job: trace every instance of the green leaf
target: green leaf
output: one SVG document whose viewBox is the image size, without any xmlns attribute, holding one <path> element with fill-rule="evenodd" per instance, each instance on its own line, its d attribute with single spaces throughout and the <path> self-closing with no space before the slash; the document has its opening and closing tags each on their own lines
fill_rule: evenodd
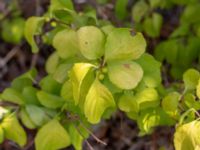
<svg viewBox="0 0 200 150">
<path fill-rule="evenodd" d="M 61 58 L 66 59 L 73 56 L 79 51 L 79 47 L 77 43 L 78 43 L 78 38 L 77 33 L 73 30 L 66 29 L 61 31 L 56 34 L 53 40 L 53 45 L 54 47 L 57 51 L 57 53 Z"/>
<path fill-rule="evenodd" d="M 26 102 L 24 102 L 24 98 L 21 93 L 16 90 L 12 88 L 9 88 L 5 89 L 1 95 L 1 98 L 5 101 L 6 101 L 20 105 L 22 105 Z"/>
<path fill-rule="evenodd" d="M 118 105 L 119 109 L 123 110 L 121 111 L 130 112 L 136 112 L 136 114 L 139 110 L 139 106 L 136 100 L 136 97 L 134 95 L 130 94 L 125 94 L 121 96 L 118 102 Z"/>
<path fill-rule="evenodd" d="M 40 105 L 40 102 L 39 102 L 37 97 L 36 94 L 38 90 L 35 88 L 31 86 L 28 86 L 24 88 L 22 92 L 22 94 L 24 98 L 26 104 L 29 104 Z"/>
<path fill-rule="evenodd" d="M 105 58 L 107 61 L 120 60 L 127 60 L 138 59 L 145 51 L 146 46 L 146 42 L 142 34 L 140 33 L 135 33 L 137 34 L 133 36 L 130 29 L 124 28 L 115 28 L 117 29 L 113 29 L 113 31 L 108 35 L 105 47 Z"/>
<path fill-rule="evenodd" d="M 191 94 L 193 93 L 186 93 L 184 96 L 183 101 L 185 105 L 189 108 L 194 108 L 195 110 L 199 110 L 200 108 L 200 103 L 198 99 L 197 101 L 195 95 Z"/>
<path fill-rule="evenodd" d="M 154 38 L 159 36 L 160 35 L 160 31 L 163 23 L 163 19 L 161 15 L 157 13 L 153 13 L 152 18 L 149 17 L 144 20 L 143 26 L 144 30 L 149 36 Z"/>
<path fill-rule="evenodd" d="M 149 1 L 151 8 L 155 8 L 160 6 L 162 2 L 162 0 L 151 0 Z"/>
<path fill-rule="evenodd" d="M 1 29 L 2 38 L 7 42 L 15 44 L 19 44 L 21 41 L 23 37 L 23 31 L 25 23 L 24 19 L 19 17 L 15 17 L 9 20 L 7 19 L 3 21 L 2 22 L 2 27 L 1 25 L 2 31 Z"/>
<path fill-rule="evenodd" d="M 42 79 L 39 84 L 41 88 L 41 90 L 45 91 L 46 92 L 54 94 L 59 95 L 61 88 L 62 84 L 56 81 L 51 75 L 48 75 Z"/>
<path fill-rule="evenodd" d="M 197 4 L 193 4 L 187 5 L 187 6 L 184 10 L 184 11 L 181 16 L 180 20 L 181 24 L 187 24 L 196 23 L 200 21 L 200 19 L 197 14 L 199 14 L 200 12 L 200 5 L 198 2 Z"/>
<path fill-rule="evenodd" d="M 28 114 L 24 108 L 22 108 L 19 113 L 19 116 L 23 124 L 23 125 L 29 129 L 35 129 L 36 127 L 36 126 L 30 118 Z"/>
<path fill-rule="evenodd" d="M 167 112 L 176 112 L 178 107 L 179 102 L 181 95 L 179 93 L 175 92 L 172 92 L 170 93 L 166 96 L 164 97 L 162 101 L 162 105 L 163 109 Z"/>
<path fill-rule="evenodd" d="M 159 125 L 161 117 L 160 116 L 156 109 L 145 109 L 145 110 L 141 112 L 140 116 L 138 118 L 137 122 L 140 129 L 140 134 L 144 135 L 145 134 L 151 133 L 153 128 Z"/>
<path fill-rule="evenodd" d="M 42 17 L 36 17 L 35 16 L 28 18 L 28 19 L 25 24 L 25 29 L 24 34 L 26 39 L 31 46 L 32 50 L 33 53 L 37 53 L 39 50 L 37 45 L 34 39 L 34 36 L 38 35 L 41 31 L 42 26 L 44 22 L 44 18 Z"/>
<path fill-rule="evenodd" d="M 110 107 L 115 107 L 115 102 L 113 97 L 109 90 L 101 83 L 96 79 L 91 86 L 87 95 L 86 98 L 84 106 L 84 111 L 85 115 L 87 118 L 89 122 L 94 124 L 99 122 L 101 118 L 101 117 L 106 109 Z"/>
<path fill-rule="evenodd" d="M 70 124 L 68 128 L 68 130 L 72 144 L 76 150 L 81 150 L 83 149 L 83 145 L 82 145 L 85 137 L 86 138 L 87 138 L 89 134 L 88 133 L 85 129 L 86 128 L 84 128 L 80 125 L 76 127 L 75 126 L 74 124 Z M 81 136 L 79 132 L 81 132 L 82 135 Z M 83 134 L 84 138 L 82 136 Z"/>
<path fill-rule="evenodd" d="M 141 111 L 140 115 L 137 118 L 137 122 L 140 129 L 140 135 L 148 134 L 151 133 L 153 128 L 159 125 L 163 125 L 165 126 L 170 125 L 168 126 L 176 124 L 175 123 L 175 122 L 164 110 L 159 107 L 156 108 L 149 108 L 142 111 Z"/>
<path fill-rule="evenodd" d="M 196 89 L 196 94 L 199 99 L 200 99 L 200 80 L 199 78 L 198 83 Z"/>
<path fill-rule="evenodd" d="M 188 24 L 184 24 L 178 27 L 178 28 L 174 30 L 170 36 L 170 38 L 182 37 L 187 35 L 190 31 L 189 29 L 189 25 Z"/>
<path fill-rule="evenodd" d="M 66 62 L 59 64 L 56 69 L 52 76 L 53 76 L 53 77 L 57 82 L 62 83 L 68 78 L 68 73 L 72 66 L 72 64 L 68 63 L 64 63 Z"/>
<path fill-rule="evenodd" d="M 63 85 L 61 89 L 61 94 L 60 92 L 61 97 L 65 99 L 66 100 L 72 100 L 73 98 L 72 84 L 70 80 L 69 80 L 67 81 L 63 84 Z"/>
<path fill-rule="evenodd" d="M 139 22 L 141 21 L 144 16 L 146 16 L 149 10 L 149 5 L 143 0 L 141 0 L 136 3 L 135 4 L 132 9 L 132 16 L 134 21 L 138 23 Z"/>
<path fill-rule="evenodd" d="M 59 60 L 60 60 L 58 55 L 57 52 L 55 52 L 51 54 L 47 60 L 45 66 L 45 70 L 46 68 L 47 73 L 52 74 L 56 71 L 56 69 L 59 64 Z"/>
<path fill-rule="evenodd" d="M 24 130 L 19 123 L 19 122 L 15 114 L 16 113 L 14 113 L 10 114 L 11 115 L 5 117 L 2 122 L 1 125 L 4 131 L 5 138 L 13 141 L 20 145 L 21 147 L 25 145 L 27 141 L 27 137 L 25 132 Z"/>
<path fill-rule="evenodd" d="M 71 0 L 66 0 L 68 1 L 64 0 L 51 0 L 50 3 L 50 9 L 49 7 L 50 11 L 51 12 L 55 12 L 53 11 L 64 9 L 68 9 L 73 10 L 74 9 L 73 4 Z"/>
<path fill-rule="evenodd" d="M 16 90 L 20 92 L 22 92 L 25 87 L 28 86 L 32 86 L 32 80 L 28 78 L 22 78 L 21 77 L 14 79 L 12 82 L 11 87 Z"/>
<path fill-rule="evenodd" d="M 32 80 L 32 81 L 36 81 L 34 80 L 37 74 L 37 70 L 34 68 L 31 69 L 25 73 L 18 77 L 19 78 L 28 78 Z"/>
<path fill-rule="evenodd" d="M 161 70 L 160 72 L 161 63 L 154 59 L 154 57 L 150 55 L 145 53 L 146 54 L 144 54 L 137 60 L 136 61 L 142 68 L 144 72 L 143 80 L 146 86 L 149 87 L 156 87 L 160 85 L 161 83 Z"/>
<path fill-rule="evenodd" d="M 137 99 L 136 97 L 137 102 L 139 105 L 140 109 L 145 109 L 151 107 L 157 107 L 160 103 L 159 96 L 157 92 L 154 88 L 147 88 L 143 90 L 137 94 Z"/>
<path fill-rule="evenodd" d="M 76 63 L 73 67 L 70 73 L 70 77 L 72 84 L 73 91 L 73 95 L 75 102 L 76 106 L 79 102 L 80 96 L 81 86 L 84 79 L 91 68 L 94 67 L 92 64 L 86 63 Z"/>
<path fill-rule="evenodd" d="M 105 36 L 101 30 L 94 26 L 84 26 L 86 27 L 81 27 L 77 32 L 78 36 L 78 40 L 80 49 L 81 52 L 84 57 L 91 60 L 100 58 L 104 53 Z"/>
<path fill-rule="evenodd" d="M 164 61 L 162 60 L 166 59 L 168 63 L 173 64 L 177 62 L 178 56 L 178 49 L 179 51 L 178 41 L 175 39 L 171 39 L 166 41 L 165 41 L 158 44 L 155 50 L 155 55 L 156 59 L 160 60 L 158 61 Z"/>
<path fill-rule="evenodd" d="M 2 144 L 4 140 L 4 131 L 1 125 L 0 126 L 0 144 Z"/>
<path fill-rule="evenodd" d="M 38 93 L 37 91 L 37 96 L 39 100 L 42 105 L 48 108 L 56 109 L 62 107 L 64 105 L 65 101 L 65 100 L 58 96 L 48 93 L 44 91 L 39 91 Z"/>
<path fill-rule="evenodd" d="M 71 144 L 69 135 L 68 133 L 58 121 L 54 119 L 55 120 L 52 120 L 43 126 L 38 132 L 36 136 L 35 141 L 36 150 L 55 150 L 64 148 L 70 145 Z"/>
<path fill-rule="evenodd" d="M 189 123 L 185 124 L 184 124 L 180 126 L 177 127 L 176 130 L 174 137 L 174 143 L 176 150 L 196 150 L 196 149 L 200 144 L 200 122 L 196 120 Z"/>
<path fill-rule="evenodd" d="M 115 6 L 115 13 L 118 18 L 122 20 L 125 19 L 128 14 L 127 8 L 128 2 L 128 0 L 117 0 Z"/>
<path fill-rule="evenodd" d="M 44 124 L 49 120 L 49 115 L 48 117 L 45 111 L 46 110 L 41 107 L 40 107 L 33 105 L 26 105 L 25 107 L 26 111 L 30 117 L 30 118 L 33 122 L 34 124 L 38 126 L 42 126 Z"/>
<path fill-rule="evenodd" d="M 199 79 L 200 79 L 200 74 L 197 70 L 193 69 L 188 69 L 183 75 L 183 79 L 186 90 L 192 90 L 196 89 L 197 84 Z"/>
<path fill-rule="evenodd" d="M 117 62 L 109 63 L 108 66 L 108 74 L 110 81 L 118 87 L 122 89 L 132 89 L 136 87 L 141 80 L 143 76 L 143 71 L 139 64 L 136 63 L 131 61 L 127 61 L 123 62 Z"/>
</svg>

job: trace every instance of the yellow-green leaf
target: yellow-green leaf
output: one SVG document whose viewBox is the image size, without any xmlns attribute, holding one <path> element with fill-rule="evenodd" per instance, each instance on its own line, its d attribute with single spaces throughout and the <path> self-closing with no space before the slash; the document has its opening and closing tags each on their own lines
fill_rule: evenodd
<svg viewBox="0 0 200 150">
<path fill-rule="evenodd" d="M 200 99 L 200 79 L 199 79 L 196 89 L 196 94 L 199 99 Z"/>
<path fill-rule="evenodd" d="M 92 64 L 86 63 L 76 63 L 73 67 L 70 73 L 70 77 L 72 84 L 73 91 L 73 95 L 75 102 L 76 106 L 78 104 L 80 97 L 80 92 L 82 83 L 88 72 L 93 66 Z"/>
<path fill-rule="evenodd" d="M 133 112 L 137 113 L 139 110 L 139 106 L 136 100 L 136 97 L 134 95 L 130 94 L 125 94 L 121 96 L 118 102 L 118 105 L 119 109 L 123 110 L 121 111 L 129 112 Z"/>
<path fill-rule="evenodd" d="M 65 101 L 64 99 L 56 95 L 54 95 L 50 93 L 48 93 L 44 91 L 40 91 L 36 93 L 38 94 L 37 95 L 38 99 L 42 105 L 48 108 L 50 108 L 54 109 L 62 107 L 64 105 Z"/>
<path fill-rule="evenodd" d="M 64 148 L 70 145 L 71 143 L 70 138 L 68 133 L 58 121 L 54 119 L 55 120 L 52 120 L 43 126 L 38 132 L 36 136 L 35 141 L 36 150 L 56 150 Z"/>
<path fill-rule="evenodd" d="M 174 141 L 175 149 L 178 150 L 196 150 L 196 149 L 200 144 L 200 121 L 196 121 L 198 120 L 194 121 L 193 121 L 189 123 L 185 124 L 182 125 L 177 127 L 176 130 L 174 137 Z"/>
<path fill-rule="evenodd" d="M 59 57 L 66 59 L 70 57 L 74 56 L 79 49 L 77 42 L 78 44 L 78 38 L 77 33 L 73 30 L 66 29 L 61 31 L 56 34 L 53 40 L 53 45 L 56 50 L 57 50 Z"/>
<path fill-rule="evenodd" d="M 0 143 L 1 145 L 4 140 L 4 131 L 1 125 L 0 126 Z"/>
<path fill-rule="evenodd" d="M 137 33 L 134 35 L 132 35 L 131 30 L 126 28 L 116 28 L 118 29 L 113 29 L 112 32 L 108 35 L 105 47 L 105 58 L 107 61 L 120 60 L 128 60 L 137 59 L 145 52 L 146 46 L 146 42 L 142 34 L 141 33 Z"/>
<path fill-rule="evenodd" d="M 187 90 L 194 90 L 196 87 L 198 83 L 198 81 L 200 78 L 200 74 L 197 70 L 193 69 L 188 69 L 183 75 L 183 79 L 185 87 Z"/>
<path fill-rule="evenodd" d="M 3 119 L 2 123 L 1 125 L 4 131 L 5 137 L 5 138 L 13 141 L 20 145 L 21 147 L 25 145 L 27 141 L 27 137 L 25 132 L 21 125 L 20 124 L 15 114 L 16 113 L 13 113 Z"/>
<path fill-rule="evenodd" d="M 24 31 L 25 37 L 28 42 L 31 46 L 32 50 L 32 52 L 37 53 L 39 50 L 34 38 L 34 36 L 39 34 L 41 31 L 42 26 L 44 21 L 44 18 L 42 17 L 36 17 L 35 16 L 28 18 L 28 19 L 25 24 L 25 29 Z"/>
<path fill-rule="evenodd" d="M 110 91 L 97 79 L 96 79 L 91 86 L 87 95 L 86 98 L 84 106 L 84 111 L 85 115 L 87 118 L 89 122 L 94 124 L 99 122 L 101 118 L 101 117 L 106 109 L 110 107 L 115 107 L 115 102 L 113 97 Z"/>
<path fill-rule="evenodd" d="M 118 87 L 122 89 L 132 89 L 136 87 L 141 80 L 143 76 L 143 71 L 139 64 L 136 63 L 131 61 L 124 61 L 122 62 L 113 62 L 108 64 L 108 74 L 110 81 Z"/>
<path fill-rule="evenodd" d="M 86 27 L 82 27 L 77 31 L 79 44 L 80 50 L 83 56 L 91 60 L 99 58 L 104 54 L 104 52 L 105 36 L 102 31 L 96 27 L 92 26 L 84 26 Z"/>
</svg>

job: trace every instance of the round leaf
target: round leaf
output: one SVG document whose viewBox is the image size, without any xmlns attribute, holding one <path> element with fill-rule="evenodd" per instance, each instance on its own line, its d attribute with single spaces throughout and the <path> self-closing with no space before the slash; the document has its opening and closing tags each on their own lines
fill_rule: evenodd
<svg viewBox="0 0 200 150">
<path fill-rule="evenodd" d="M 78 39 L 80 50 L 83 56 L 91 60 L 99 58 L 104 54 L 104 52 L 105 36 L 102 31 L 96 27 L 92 26 L 84 26 L 86 27 L 82 27 L 77 31 L 78 37 Z"/>
<path fill-rule="evenodd" d="M 105 58 L 107 61 L 116 60 L 127 60 L 138 59 L 145 51 L 146 46 L 146 42 L 142 34 L 140 33 L 135 33 L 137 34 L 133 36 L 130 29 L 124 28 L 116 28 L 118 29 L 113 29 L 113 31 L 108 35 L 105 47 Z"/>
<path fill-rule="evenodd" d="M 53 45 L 56 49 L 58 53 L 58 54 L 60 57 L 65 59 L 71 57 L 75 55 L 75 54 L 79 49 L 77 42 L 78 44 L 78 38 L 77 34 L 74 30 L 70 30 L 66 29 L 61 31 L 56 34 L 53 40 Z"/>
<path fill-rule="evenodd" d="M 122 89 L 132 89 L 136 87 L 141 80 L 143 76 L 143 71 L 139 64 L 138 64 L 134 62 L 129 61 L 125 62 L 117 62 L 109 63 L 108 66 L 108 74 L 110 81 L 118 87 Z"/>
<path fill-rule="evenodd" d="M 52 120 L 43 126 L 38 132 L 35 139 L 36 150 L 55 150 L 64 148 L 70 145 L 71 143 L 70 138 L 68 133 L 58 121 L 54 119 L 55 120 Z"/>
</svg>

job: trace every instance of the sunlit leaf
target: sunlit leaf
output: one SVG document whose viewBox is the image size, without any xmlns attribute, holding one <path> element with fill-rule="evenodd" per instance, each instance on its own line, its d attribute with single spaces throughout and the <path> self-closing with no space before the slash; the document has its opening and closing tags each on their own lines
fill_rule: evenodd
<svg viewBox="0 0 200 150">
<path fill-rule="evenodd" d="M 150 107 L 154 107 L 158 106 L 160 102 L 158 93 L 157 92 L 154 88 L 147 88 L 138 93 L 136 98 L 137 102 L 139 105 L 140 109 L 145 109 Z"/>
<path fill-rule="evenodd" d="M 138 64 L 134 62 L 128 61 L 124 61 L 122 62 L 117 62 L 109 63 L 108 66 L 108 75 L 111 82 L 118 87 L 122 89 L 132 89 L 136 87 L 141 80 L 143 76 L 143 71 L 139 64 Z"/>
<path fill-rule="evenodd" d="M 0 126 L 0 143 L 1 145 L 4 140 L 4 131 L 1 125 Z"/>
<path fill-rule="evenodd" d="M 176 112 L 178 107 L 178 105 L 180 98 L 181 95 L 179 93 L 175 92 L 172 92 L 170 93 L 166 96 L 164 97 L 162 101 L 162 105 L 163 109 L 167 112 Z"/>
<path fill-rule="evenodd" d="M 78 37 L 78 39 L 80 50 L 83 56 L 87 58 L 88 59 L 95 59 L 99 58 L 103 55 L 104 51 L 105 37 L 102 31 L 96 27 L 94 26 L 84 26 L 86 27 L 82 27 L 77 31 Z"/>
<path fill-rule="evenodd" d="M 101 118 L 102 115 L 107 108 L 111 107 L 115 107 L 115 102 L 113 97 L 109 90 L 101 83 L 96 79 L 91 86 L 87 95 L 86 98 L 84 106 L 84 111 L 85 115 L 87 118 L 89 122 L 94 124 L 99 122 Z"/>
<path fill-rule="evenodd" d="M 137 33 L 134 35 L 132 35 L 131 30 L 126 28 L 115 28 L 117 29 L 113 29 L 113 31 L 108 35 L 105 47 L 105 58 L 107 61 L 116 60 L 127 60 L 138 59 L 145 51 L 146 46 L 146 42 L 142 34 L 141 33 Z"/>
<path fill-rule="evenodd" d="M 2 122 L 1 125 L 4 131 L 5 138 L 13 141 L 20 145 L 21 147 L 25 145 L 27 141 L 27 137 L 25 132 L 21 125 L 20 125 L 15 113 L 14 113 L 10 114 L 11 115 L 5 117 Z"/>
<path fill-rule="evenodd" d="M 80 92 L 82 83 L 88 72 L 93 66 L 92 64 L 86 63 L 78 63 L 74 65 L 70 73 L 70 77 L 72 84 L 73 91 L 73 95 L 75 102 L 76 106 L 78 104 L 80 97 Z"/>
<path fill-rule="evenodd" d="M 35 141 L 36 150 L 55 150 L 64 148 L 70 145 L 71 143 L 70 138 L 68 133 L 58 121 L 54 119 L 50 121 L 41 128 L 38 132 L 36 136 Z"/>
<path fill-rule="evenodd" d="M 53 40 L 53 45 L 55 49 L 56 49 L 59 56 L 60 57 L 66 59 L 70 57 L 74 56 L 79 49 L 77 42 L 78 44 L 78 38 L 77 33 L 73 30 L 66 29 L 61 31 L 56 34 Z"/>
<path fill-rule="evenodd" d="M 197 148 L 200 144 L 200 122 L 195 120 L 196 121 L 193 121 L 189 123 L 181 125 L 176 128 L 176 131 L 174 137 L 174 143 L 176 150 L 195 150 L 195 148 Z"/>
</svg>

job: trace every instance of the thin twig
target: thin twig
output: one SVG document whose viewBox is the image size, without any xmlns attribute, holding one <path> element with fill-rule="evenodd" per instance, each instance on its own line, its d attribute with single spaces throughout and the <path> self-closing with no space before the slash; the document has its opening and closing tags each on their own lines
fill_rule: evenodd
<svg viewBox="0 0 200 150">
<path fill-rule="evenodd" d="M 84 136 L 81 132 L 79 128 L 78 129 L 77 125 L 74 124 L 74 125 L 76 129 L 83 139 L 85 139 L 85 141 L 88 146 L 90 150 L 94 150 L 94 149 L 90 143 L 89 142 Z"/>
<path fill-rule="evenodd" d="M 30 68 L 34 68 L 36 66 L 38 58 L 38 54 L 34 54 L 32 57 L 32 59 Z"/>
<path fill-rule="evenodd" d="M 79 121 L 82 127 L 86 130 L 88 130 L 86 131 L 90 133 L 90 134 L 97 142 L 102 144 L 106 146 L 108 144 L 106 143 L 105 142 L 101 140 L 92 133 L 94 132 L 92 132 L 86 127 L 85 126 L 81 120 L 79 118 Z"/>
<path fill-rule="evenodd" d="M 34 140 L 33 140 L 22 150 L 28 150 L 33 146 L 34 142 Z"/>
<path fill-rule="evenodd" d="M 17 45 L 15 47 L 11 49 L 7 55 L 6 55 L 4 59 L 3 57 L 3 61 L 4 65 L 10 61 L 8 60 L 10 60 L 15 56 L 18 51 L 20 47 L 21 46 Z"/>
</svg>

